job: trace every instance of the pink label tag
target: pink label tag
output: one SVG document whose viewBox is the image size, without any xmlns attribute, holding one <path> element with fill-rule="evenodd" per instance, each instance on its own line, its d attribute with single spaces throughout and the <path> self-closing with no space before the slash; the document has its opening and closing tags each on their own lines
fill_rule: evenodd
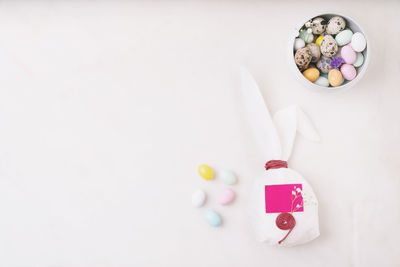
<svg viewBox="0 0 400 267">
<path fill-rule="evenodd" d="M 296 212 L 304 212 L 303 205 L 302 188 L 302 184 L 285 184 L 283 185 L 265 185 L 265 201 L 266 213 Z"/>
</svg>

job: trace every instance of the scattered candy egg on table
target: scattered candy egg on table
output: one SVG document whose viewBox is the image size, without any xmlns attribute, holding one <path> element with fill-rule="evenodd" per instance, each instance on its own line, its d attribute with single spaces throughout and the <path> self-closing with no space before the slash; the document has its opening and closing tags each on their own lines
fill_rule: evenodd
<svg viewBox="0 0 400 267">
<path fill-rule="evenodd" d="M 219 174 L 219 176 L 224 183 L 230 185 L 236 184 L 237 180 L 237 177 L 234 172 L 233 172 L 229 170 L 222 170 Z"/>
<path fill-rule="evenodd" d="M 198 172 L 200 176 L 206 180 L 210 180 L 214 178 L 214 173 L 213 169 L 209 166 L 205 164 L 198 166 Z"/>
<path fill-rule="evenodd" d="M 328 74 L 328 80 L 331 86 L 335 87 L 340 86 L 343 82 L 343 77 L 340 71 L 335 69 L 331 69 Z"/>
<path fill-rule="evenodd" d="M 220 216 L 216 211 L 212 210 L 208 210 L 207 212 L 206 210 L 205 218 L 208 224 L 214 227 L 216 227 L 220 226 L 222 221 Z"/>
<path fill-rule="evenodd" d="M 337 42 L 338 46 L 343 46 L 351 42 L 352 36 L 353 36 L 353 32 L 351 30 L 347 29 L 340 32 L 336 35 L 335 40 Z"/>
<path fill-rule="evenodd" d="M 311 26 L 313 34 L 321 34 L 325 32 L 327 25 L 327 23 L 325 19 L 321 17 L 317 17 L 312 20 Z"/>
<path fill-rule="evenodd" d="M 296 51 L 304 47 L 305 47 L 305 43 L 303 39 L 300 38 L 296 38 L 294 44 L 294 50 Z"/>
<path fill-rule="evenodd" d="M 353 64 L 354 67 L 359 67 L 363 64 L 364 60 L 364 57 L 362 53 L 361 52 L 357 52 L 357 55 L 356 60 Z"/>
<path fill-rule="evenodd" d="M 329 82 L 327 78 L 328 77 L 320 76 L 314 83 L 320 86 L 327 87 L 329 87 Z"/>
<path fill-rule="evenodd" d="M 331 69 L 331 68 L 330 64 L 332 59 L 331 58 L 322 56 L 318 62 L 317 63 L 317 68 L 323 73 L 328 73 Z"/>
<path fill-rule="evenodd" d="M 338 50 L 338 46 L 334 38 L 330 35 L 326 35 L 323 39 L 320 47 L 322 55 L 323 55 L 326 57 L 330 57 L 334 56 L 337 52 Z"/>
<path fill-rule="evenodd" d="M 351 41 L 351 45 L 354 51 L 358 52 L 362 52 L 366 47 L 366 40 L 363 34 L 359 32 L 357 32 L 353 34 Z"/>
<path fill-rule="evenodd" d="M 227 188 L 229 189 L 226 189 L 220 194 L 219 199 L 219 203 L 222 205 L 226 205 L 230 203 L 234 200 L 235 196 L 235 192 L 231 189 Z"/>
<path fill-rule="evenodd" d="M 344 19 L 343 18 L 339 16 L 334 16 L 336 17 L 333 17 L 328 21 L 326 29 L 326 32 L 331 35 L 335 35 L 337 34 L 346 27 L 346 23 Z"/>
<path fill-rule="evenodd" d="M 356 60 L 357 55 L 355 51 L 353 49 L 350 44 L 347 45 L 341 48 L 341 57 L 344 59 L 345 63 L 349 64 L 353 64 Z"/>
<path fill-rule="evenodd" d="M 343 64 L 340 69 L 340 71 L 345 79 L 348 80 L 352 80 L 356 77 L 357 73 L 356 70 L 353 65 L 347 64 Z"/>
<path fill-rule="evenodd" d="M 192 205 L 195 207 L 200 207 L 204 204 L 206 197 L 206 195 L 204 191 L 199 189 L 200 190 L 196 190 L 192 195 Z"/>
<path fill-rule="evenodd" d="M 315 42 L 318 46 L 320 46 L 322 41 L 324 37 L 323 35 L 322 35 L 318 37 Z"/>
<path fill-rule="evenodd" d="M 305 78 L 312 82 L 315 82 L 318 78 L 320 73 L 318 69 L 313 67 L 311 68 L 309 68 L 304 71 L 303 74 Z"/>
<path fill-rule="evenodd" d="M 306 68 L 311 61 L 312 57 L 312 55 L 310 49 L 306 47 L 305 47 L 296 51 L 295 56 L 295 62 L 299 68 Z"/>
<path fill-rule="evenodd" d="M 312 62 L 316 63 L 320 58 L 321 55 L 320 48 L 317 44 L 313 43 L 309 43 L 308 45 L 307 43 L 307 47 L 310 49 L 312 57 L 311 62 Z"/>
</svg>

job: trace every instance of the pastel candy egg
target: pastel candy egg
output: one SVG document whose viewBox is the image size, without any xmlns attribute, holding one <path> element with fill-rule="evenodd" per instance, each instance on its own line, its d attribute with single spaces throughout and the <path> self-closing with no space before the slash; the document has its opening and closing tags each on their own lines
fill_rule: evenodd
<svg viewBox="0 0 400 267">
<path fill-rule="evenodd" d="M 203 164 L 198 167 L 198 172 L 200 176 L 206 180 L 210 180 L 214 178 L 214 172 L 212 168 L 210 166 Z"/>
<path fill-rule="evenodd" d="M 341 52 L 341 56 L 347 64 L 352 64 L 356 61 L 356 57 L 357 57 L 356 53 L 352 48 L 350 45 L 345 45 L 347 46 L 342 47 Z"/>
<path fill-rule="evenodd" d="M 225 189 L 219 196 L 219 203 L 222 205 L 226 205 L 232 202 L 235 197 L 235 195 L 234 191 L 228 188 L 229 189 Z"/>
<path fill-rule="evenodd" d="M 357 52 L 356 60 L 353 64 L 354 67 L 359 67 L 363 64 L 364 60 L 364 57 L 362 53 L 361 52 Z"/>
<path fill-rule="evenodd" d="M 313 41 L 314 37 L 312 33 L 311 31 L 311 33 L 306 30 L 300 30 L 299 35 L 299 37 L 305 41 L 305 43 L 311 43 Z"/>
<path fill-rule="evenodd" d="M 353 33 L 351 30 L 347 29 L 338 33 L 335 38 L 336 41 L 339 46 L 343 46 L 349 43 L 350 43 L 351 39 L 352 39 Z"/>
<path fill-rule="evenodd" d="M 294 44 L 294 50 L 296 51 L 304 47 L 305 47 L 305 43 L 303 39 L 300 38 L 296 38 Z"/>
<path fill-rule="evenodd" d="M 298 37 L 304 40 L 304 37 L 307 32 L 307 31 L 303 29 L 304 30 L 300 30 L 299 32 L 299 36 Z"/>
<path fill-rule="evenodd" d="M 322 41 L 324 37 L 323 35 L 322 35 L 318 37 L 315 42 L 318 46 L 320 46 Z"/>
<path fill-rule="evenodd" d="M 335 69 L 331 69 L 328 74 L 328 78 L 329 84 L 333 86 L 334 87 L 340 86 L 341 85 L 343 81 L 343 77 L 340 71 Z"/>
<path fill-rule="evenodd" d="M 334 56 L 337 52 L 338 50 L 338 46 L 334 38 L 330 35 L 326 35 L 323 39 L 320 46 L 321 52 L 325 57 L 330 57 Z"/>
<path fill-rule="evenodd" d="M 351 41 L 351 45 L 354 51 L 358 52 L 362 52 L 366 47 L 366 40 L 363 34 L 359 32 L 357 32 L 353 34 Z"/>
<path fill-rule="evenodd" d="M 231 171 L 227 170 L 222 170 L 219 175 L 221 179 L 225 184 L 232 185 L 236 183 L 237 182 L 237 178 L 235 174 Z"/>
<path fill-rule="evenodd" d="M 357 73 L 353 65 L 347 64 L 343 64 L 340 69 L 341 72 L 343 76 L 346 80 L 352 80 L 356 77 Z"/>
<path fill-rule="evenodd" d="M 313 82 L 317 80 L 319 76 L 319 70 L 316 68 L 312 67 L 307 69 L 303 72 L 303 76 L 310 81 Z"/>
<path fill-rule="evenodd" d="M 196 190 L 192 195 L 192 205 L 195 207 L 200 207 L 204 204 L 206 197 L 206 195 L 204 191 L 199 189 L 200 190 Z"/>
<path fill-rule="evenodd" d="M 208 224 L 214 227 L 216 227 L 220 226 L 222 221 L 220 216 L 216 211 L 212 210 L 208 210 L 205 215 L 205 218 Z"/>
<path fill-rule="evenodd" d="M 313 42 L 314 38 L 314 35 L 312 33 L 308 32 L 307 33 L 304 37 L 305 44 L 306 42 L 307 44 Z"/>
<path fill-rule="evenodd" d="M 317 85 L 325 87 L 329 87 L 329 82 L 327 78 L 323 76 L 320 76 L 314 83 Z"/>
</svg>

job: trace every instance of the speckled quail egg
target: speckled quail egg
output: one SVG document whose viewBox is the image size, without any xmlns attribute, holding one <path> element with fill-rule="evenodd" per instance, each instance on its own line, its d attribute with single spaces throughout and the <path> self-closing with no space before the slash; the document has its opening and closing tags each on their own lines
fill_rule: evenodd
<svg viewBox="0 0 400 267">
<path fill-rule="evenodd" d="M 326 29 L 326 32 L 331 35 L 334 35 L 345 29 L 346 25 L 346 24 L 345 20 L 341 17 L 340 16 L 336 16 L 334 17 L 333 17 L 328 21 Z"/>
<path fill-rule="evenodd" d="M 327 25 L 327 23 L 325 19 L 321 17 L 318 17 L 312 20 L 311 26 L 313 34 L 321 34 L 325 32 Z"/>
<path fill-rule="evenodd" d="M 330 66 L 331 60 L 331 58 L 322 56 L 319 61 L 318 61 L 316 65 L 319 70 L 323 73 L 327 73 L 333 68 Z"/>
<path fill-rule="evenodd" d="M 308 65 L 311 61 L 312 57 L 312 54 L 309 48 L 307 46 L 296 51 L 295 56 L 295 62 L 297 66 L 301 69 L 303 69 L 308 66 Z"/>
<path fill-rule="evenodd" d="M 331 57 L 335 55 L 338 51 L 338 46 L 334 38 L 330 35 L 326 35 L 323 39 L 321 43 L 320 49 L 323 56 L 324 55 L 326 57 Z"/>
<path fill-rule="evenodd" d="M 311 43 L 306 46 L 310 49 L 312 56 L 311 62 L 318 62 L 318 59 L 319 61 L 321 55 L 320 48 L 317 44 L 313 43 Z"/>
</svg>

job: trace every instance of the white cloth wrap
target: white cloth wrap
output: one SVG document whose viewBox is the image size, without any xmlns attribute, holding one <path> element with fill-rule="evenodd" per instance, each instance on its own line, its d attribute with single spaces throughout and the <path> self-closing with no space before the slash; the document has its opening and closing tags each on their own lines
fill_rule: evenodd
<svg viewBox="0 0 400 267">
<path fill-rule="evenodd" d="M 265 185 L 286 184 L 302 184 L 302 191 L 304 212 L 294 212 L 293 215 L 296 221 L 296 225 L 286 239 L 278 246 L 293 246 L 306 243 L 318 237 L 320 233 L 319 230 L 318 207 L 318 201 L 311 187 L 301 175 L 289 168 L 281 168 L 279 169 L 271 169 L 267 171 L 261 176 L 255 179 L 251 193 L 249 204 L 249 213 L 254 230 L 258 241 L 267 243 L 271 245 L 278 245 L 278 241 L 282 239 L 286 234 L 288 230 L 281 230 L 276 226 L 275 221 L 279 213 L 266 213 L 265 204 Z"/>
</svg>

